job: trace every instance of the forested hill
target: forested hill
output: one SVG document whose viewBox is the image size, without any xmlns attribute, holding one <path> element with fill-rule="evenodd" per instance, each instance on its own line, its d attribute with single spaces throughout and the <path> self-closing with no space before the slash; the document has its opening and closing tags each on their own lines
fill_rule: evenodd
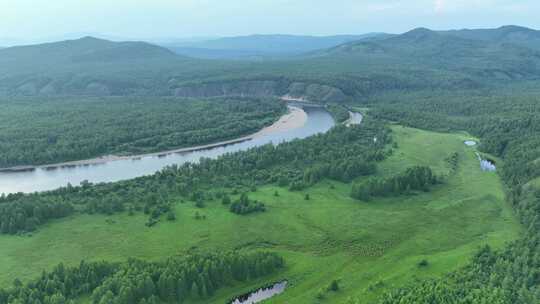
<svg viewBox="0 0 540 304">
<path fill-rule="evenodd" d="M 357 58 L 359 61 L 369 59 L 376 64 L 394 64 L 393 69 L 408 69 L 412 66 L 417 70 L 433 68 L 445 71 L 451 71 L 463 73 L 471 77 L 481 77 L 485 79 L 512 79 L 537 78 L 540 74 L 540 51 L 526 47 L 521 44 L 502 43 L 493 39 L 471 39 L 463 37 L 468 35 L 454 35 L 434 31 L 424 28 L 418 28 L 403 34 L 383 39 L 375 39 L 344 44 L 325 51 L 319 55 L 329 57 L 336 56 Z"/>
<path fill-rule="evenodd" d="M 459 30 L 441 31 L 440 34 L 450 35 L 470 39 L 489 41 L 499 43 L 505 43 L 519 45 L 533 49 L 540 50 L 540 31 L 524 27 L 510 25 L 508 26 L 504 26 L 494 29 L 476 29 L 472 30 L 468 29 Z"/>
<path fill-rule="evenodd" d="M 0 50 L 0 95 L 50 95 L 54 94 L 115 95 L 135 94 L 140 91 L 147 91 L 159 88 L 155 83 L 160 81 L 158 76 L 160 72 L 169 68 L 178 69 L 190 63 L 189 59 L 175 54 L 168 49 L 143 42 L 114 42 L 90 37 L 86 37 L 81 39 L 34 45 L 12 47 Z"/>
<path fill-rule="evenodd" d="M 384 35 L 347 43 L 294 59 L 257 62 L 194 59 L 177 55 L 167 49 L 141 42 L 113 42 L 91 38 L 0 50 L 0 96 L 27 95 L 173 95 L 186 97 L 243 96 L 284 96 L 305 97 L 314 101 L 333 102 L 349 101 L 368 98 L 381 92 L 406 90 L 433 89 L 455 90 L 488 88 L 507 83 L 540 78 L 540 51 L 534 48 L 537 31 L 516 27 L 504 27 L 499 29 L 446 32 L 440 32 L 419 28 L 400 35 Z"/>
<path fill-rule="evenodd" d="M 139 61 L 156 59 L 165 60 L 175 60 L 180 58 L 167 49 L 143 42 L 115 42 L 89 37 L 85 37 L 80 39 L 35 45 L 10 47 L 0 51 L 0 68 L 3 74 L 12 72 L 16 66 L 22 66 L 28 69 L 32 67 L 36 68 L 41 66 L 56 65 L 68 65 L 88 63 L 113 63 L 131 61 Z"/>
</svg>

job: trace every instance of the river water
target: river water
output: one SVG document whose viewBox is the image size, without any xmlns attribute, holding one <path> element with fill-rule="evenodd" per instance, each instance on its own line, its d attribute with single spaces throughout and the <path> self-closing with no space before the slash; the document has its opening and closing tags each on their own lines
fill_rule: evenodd
<svg viewBox="0 0 540 304">
<path fill-rule="evenodd" d="M 271 143 L 275 144 L 296 139 L 305 138 L 315 134 L 326 132 L 335 125 L 333 118 L 324 108 L 302 106 L 307 115 L 307 121 L 303 126 L 290 130 L 281 130 L 273 133 L 260 136 L 247 141 L 209 149 L 191 152 L 177 153 L 164 156 L 146 156 L 139 159 L 126 159 L 97 164 L 65 168 L 48 169 L 38 168 L 32 171 L 20 172 L 0 172 L 0 193 L 10 193 L 23 192 L 27 193 L 41 191 L 53 190 L 68 184 L 77 185 L 86 180 L 93 183 L 106 182 L 112 182 L 129 179 L 152 174 L 167 166 L 174 164 L 182 164 L 188 162 L 197 162 L 201 157 L 210 158 L 215 158 L 226 153 L 236 152 Z"/>
</svg>

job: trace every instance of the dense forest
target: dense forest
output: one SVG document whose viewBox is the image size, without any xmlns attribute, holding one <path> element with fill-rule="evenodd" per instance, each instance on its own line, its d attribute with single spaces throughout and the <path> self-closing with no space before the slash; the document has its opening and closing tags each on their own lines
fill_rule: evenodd
<svg viewBox="0 0 540 304">
<path fill-rule="evenodd" d="M 327 133 L 278 145 L 267 145 L 236 153 L 225 155 L 215 160 L 203 159 L 198 164 L 188 163 L 181 166 L 171 166 L 153 175 L 115 183 L 93 185 L 87 182 L 79 186 L 70 186 L 44 193 L 4 195 L 0 197 L 0 233 L 14 234 L 19 232 L 32 231 L 40 225 L 50 220 L 78 212 L 111 214 L 128 210 L 145 212 L 155 219 L 170 210 L 169 206 L 176 197 L 187 199 L 203 207 L 204 202 L 224 195 L 223 188 L 232 194 L 241 191 L 249 191 L 251 187 L 263 184 L 274 183 L 292 190 L 301 190 L 325 178 L 348 182 L 358 177 L 376 173 L 376 162 L 383 160 L 390 151 L 387 146 L 391 139 L 391 131 L 382 124 L 368 119 L 360 126 L 338 126 Z M 231 211 L 239 213 L 263 209 L 261 203 L 254 203 L 246 197 L 230 205 Z M 379 139 L 375 143 L 374 136 Z"/>
<path fill-rule="evenodd" d="M 0 114 L 0 168 L 21 165 L 46 164 L 85 159 L 112 154 L 116 155 L 149 153 L 222 141 L 253 133 L 277 120 L 286 110 L 285 105 L 276 99 L 268 98 L 219 98 L 203 100 L 172 98 L 107 97 L 97 98 L 44 98 L 38 102 L 31 98 L 3 99 L 0 103 L 2 110 Z"/>
<path fill-rule="evenodd" d="M 363 181 L 353 184 L 351 195 L 354 198 L 367 201 L 376 196 L 394 196 L 415 191 L 429 191 L 430 187 L 437 183 L 437 178 L 429 167 L 423 167 L 418 166 L 409 168 L 403 173 L 387 178 L 383 178 L 373 177 Z"/>
<path fill-rule="evenodd" d="M 189 298 L 204 299 L 210 296 L 222 287 L 269 275 L 284 267 L 284 260 L 279 256 L 273 253 L 261 252 L 247 253 L 235 252 L 223 252 L 218 254 L 194 255 L 185 255 L 172 257 L 163 262 L 153 262 L 131 259 L 123 263 L 99 262 L 87 262 L 83 261 L 76 267 L 67 267 L 62 264 L 57 265 L 51 272 L 43 272 L 40 278 L 26 284 L 16 280 L 10 289 L 0 289 L 0 303 L 17 304 L 33 304 L 37 303 L 54 304 L 74 303 L 73 300 L 85 295 L 91 295 L 92 303 L 97 304 L 121 303 L 126 304 L 136 303 L 147 304 L 156 304 L 165 302 L 180 303 Z"/>
<path fill-rule="evenodd" d="M 538 303 L 540 298 L 540 190 L 535 186 L 535 182 L 540 176 L 540 132 L 540 112 L 538 95 L 534 83 L 525 83 L 518 86 L 501 87 L 488 93 L 484 91 L 473 91 L 457 93 L 443 91 L 410 93 L 399 96 L 388 94 L 379 96 L 371 101 L 372 109 L 369 113 L 377 118 L 415 127 L 442 131 L 465 130 L 481 138 L 480 149 L 504 159 L 499 172 L 507 188 L 507 196 L 525 228 L 523 238 L 511 244 L 502 251 L 494 251 L 487 247 L 478 252 L 469 265 L 439 280 L 422 281 L 386 295 L 381 303 L 387 304 L 394 303 L 517 303 L 521 304 Z"/>
</svg>

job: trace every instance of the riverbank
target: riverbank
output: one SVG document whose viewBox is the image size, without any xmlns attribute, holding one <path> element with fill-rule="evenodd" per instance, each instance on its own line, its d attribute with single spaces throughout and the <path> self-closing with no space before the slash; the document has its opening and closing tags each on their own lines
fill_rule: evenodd
<svg viewBox="0 0 540 304">
<path fill-rule="evenodd" d="M 186 153 L 220 147 L 247 141 L 264 136 L 279 132 L 287 131 L 299 128 L 305 125 L 308 118 L 306 112 L 299 107 L 288 105 L 289 111 L 273 124 L 253 134 L 230 140 L 222 141 L 210 144 L 196 146 L 165 151 L 144 154 L 123 156 L 113 155 L 109 155 L 90 159 L 66 162 L 54 164 L 34 166 L 20 166 L 0 169 L 0 173 L 5 173 L 26 172 L 33 171 L 37 169 L 50 170 L 54 170 L 60 168 L 68 168 L 84 166 L 98 165 L 121 160 L 137 160 L 149 157 L 164 157 L 173 154 Z"/>
<path fill-rule="evenodd" d="M 281 97 L 281 100 L 286 101 L 291 101 L 304 102 L 308 102 L 308 103 L 310 102 L 303 97 L 293 97 L 289 95 L 285 95 Z"/>
</svg>

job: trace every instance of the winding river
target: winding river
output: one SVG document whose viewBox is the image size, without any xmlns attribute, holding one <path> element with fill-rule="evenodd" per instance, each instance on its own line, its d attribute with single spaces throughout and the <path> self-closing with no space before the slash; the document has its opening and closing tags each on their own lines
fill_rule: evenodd
<svg viewBox="0 0 540 304">
<path fill-rule="evenodd" d="M 134 178 L 154 173 L 169 165 L 198 161 L 201 157 L 210 158 L 215 158 L 226 153 L 236 152 L 271 143 L 275 144 L 296 139 L 305 138 L 315 134 L 326 132 L 335 125 L 333 118 L 324 108 L 290 104 L 300 117 L 291 117 L 291 114 L 286 115 L 272 126 L 253 135 L 215 145 L 210 145 L 189 149 L 185 149 L 163 153 L 146 155 L 138 157 L 115 158 L 77 162 L 61 166 L 38 167 L 30 171 L 10 172 L 0 172 L 0 193 L 13 193 L 22 192 L 27 193 L 41 191 L 53 190 L 68 184 L 77 185 L 86 180 L 93 183 L 112 182 Z"/>
</svg>

